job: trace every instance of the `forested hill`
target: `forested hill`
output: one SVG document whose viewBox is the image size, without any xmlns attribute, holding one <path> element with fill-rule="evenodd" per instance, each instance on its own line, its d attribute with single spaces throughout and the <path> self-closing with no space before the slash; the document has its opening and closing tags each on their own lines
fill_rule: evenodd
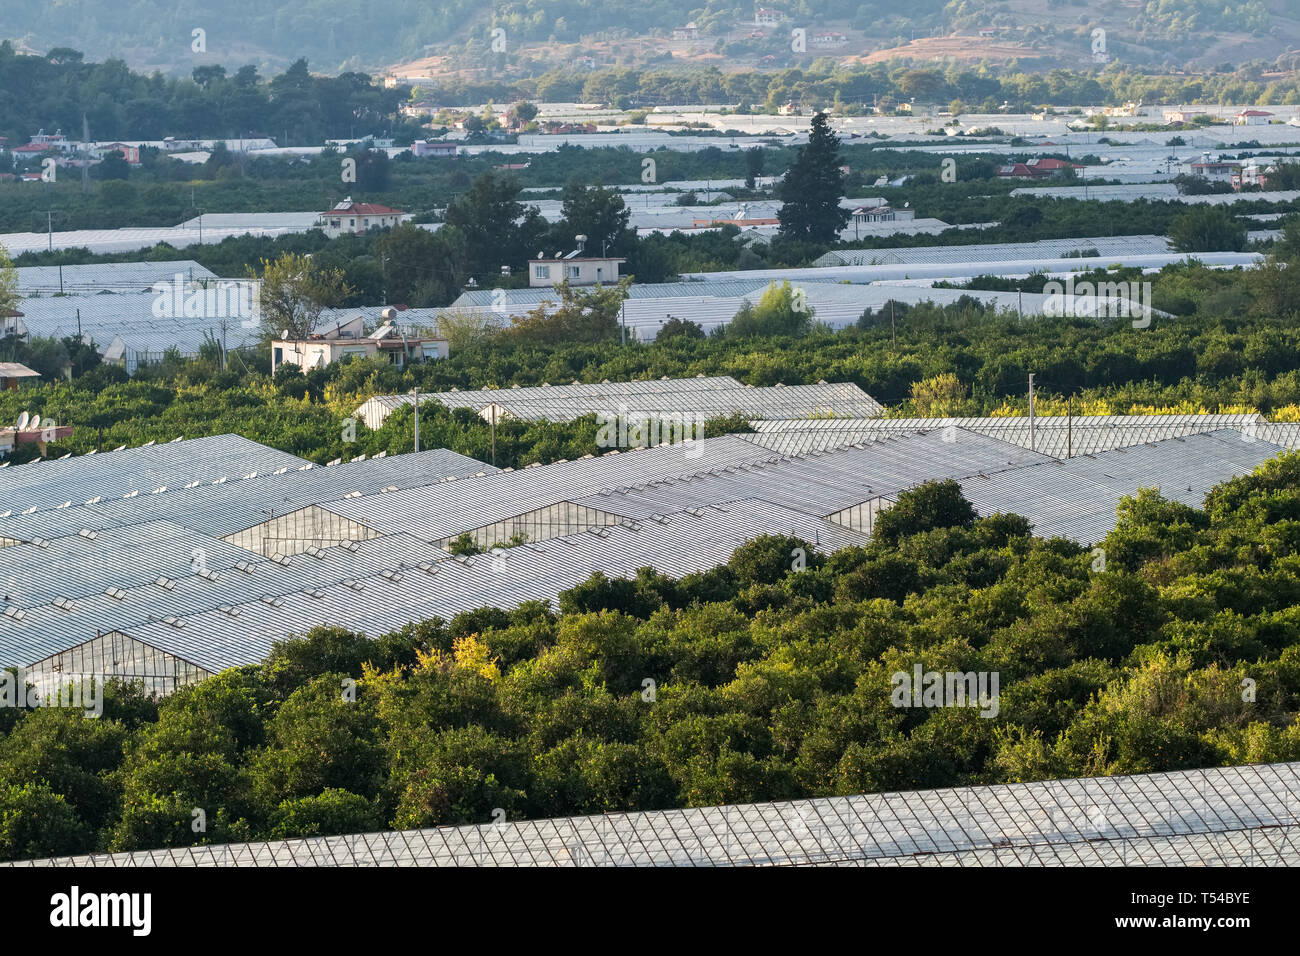
<svg viewBox="0 0 1300 956">
<path fill-rule="evenodd" d="M 135 0 L 4 0 L 0 34 L 21 49 L 43 53 L 62 46 L 82 50 L 91 61 L 118 57 L 136 68 L 188 73 L 194 66 L 253 64 L 280 69 L 302 56 L 326 72 L 379 68 L 437 53 L 486 51 L 490 29 L 506 29 L 507 55 L 526 54 L 533 63 L 570 44 L 598 46 L 612 41 L 630 56 L 709 53 L 721 67 L 751 65 L 759 59 L 750 46 L 755 4 L 730 0 L 425 0 Z M 1293 0 L 1144 0 L 1140 3 L 1083 3 L 1078 0 L 916 0 L 902 8 L 891 0 L 775 0 L 797 26 L 843 31 L 848 39 L 833 55 L 854 56 L 885 50 L 931 59 L 938 52 L 961 59 L 981 58 L 981 42 L 1024 47 L 1022 58 L 1069 65 L 1090 53 L 1091 30 L 1106 28 L 1118 57 L 1126 62 L 1179 64 L 1215 56 L 1214 64 L 1271 59 L 1300 46 Z M 701 46 L 688 50 L 669 44 L 674 28 L 696 23 Z M 952 37 L 944 51 L 912 49 L 918 40 Z M 622 42 L 637 38 L 653 38 L 647 48 Z M 998 40 L 978 37 L 981 29 L 995 29 Z M 194 30 L 204 30 L 201 50 L 195 50 Z"/>
</svg>

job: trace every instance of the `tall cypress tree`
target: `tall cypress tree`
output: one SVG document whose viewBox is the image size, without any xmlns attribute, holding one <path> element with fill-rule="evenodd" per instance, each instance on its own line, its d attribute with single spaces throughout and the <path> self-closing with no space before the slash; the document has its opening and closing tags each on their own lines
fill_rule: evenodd
<svg viewBox="0 0 1300 956">
<path fill-rule="evenodd" d="M 840 231 L 847 225 L 849 213 L 838 205 L 844 191 L 843 176 L 840 170 L 839 139 L 830 129 L 824 112 L 813 116 L 809 144 L 801 149 L 784 176 L 777 193 L 783 204 L 779 213 L 780 233 L 784 238 L 825 242 L 836 240 Z"/>
</svg>

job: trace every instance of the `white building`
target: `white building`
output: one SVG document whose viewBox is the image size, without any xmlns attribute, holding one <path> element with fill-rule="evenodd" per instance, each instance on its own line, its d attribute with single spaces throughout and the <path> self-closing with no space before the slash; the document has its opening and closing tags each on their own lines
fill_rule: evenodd
<svg viewBox="0 0 1300 956">
<path fill-rule="evenodd" d="M 1268 111 L 1249 109 L 1237 113 L 1235 119 L 1235 125 L 1242 126 L 1248 126 L 1269 125 L 1275 114 Z"/>
<path fill-rule="evenodd" d="M 431 142 L 423 140 L 415 140 L 411 146 L 412 154 L 417 158 L 456 158 L 458 151 L 458 145 L 453 142 Z"/>
<path fill-rule="evenodd" d="M 320 215 L 319 225 L 330 239 L 346 234 L 363 234 L 373 228 L 390 228 L 399 224 L 408 214 L 402 211 L 378 204 L 355 202 L 349 196 L 330 210 Z"/>
<path fill-rule="evenodd" d="M 448 343 L 446 339 L 408 336 L 388 319 L 375 331 L 366 336 L 362 316 L 358 315 L 348 319 L 342 320 L 322 332 L 312 334 L 305 339 L 280 338 L 271 342 L 273 375 L 280 366 L 287 364 L 297 365 L 306 370 L 356 358 L 371 358 L 382 356 L 399 368 L 448 357 Z"/>
<path fill-rule="evenodd" d="M 1212 182 L 1236 183 L 1239 178 L 1241 167 L 1240 163 L 1234 162 L 1218 162 L 1205 159 L 1200 162 L 1190 164 L 1190 169 L 1194 175 Z"/>
<path fill-rule="evenodd" d="M 584 256 L 579 249 L 565 255 L 548 259 L 540 254 L 537 258 L 529 260 L 529 273 L 530 287 L 547 287 L 556 285 L 567 279 L 571 285 L 593 285 L 619 282 L 619 266 L 627 260 L 623 258 L 603 256 Z"/>
</svg>

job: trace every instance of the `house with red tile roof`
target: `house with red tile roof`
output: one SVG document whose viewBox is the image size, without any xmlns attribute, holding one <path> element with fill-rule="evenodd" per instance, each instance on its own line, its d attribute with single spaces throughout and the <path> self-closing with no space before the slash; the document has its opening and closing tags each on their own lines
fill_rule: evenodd
<svg viewBox="0 0 1300 956">
<path fill-rule="evenodd" d="M 321 214 L 318 225 L 331 239 L 346 234 L 362 234 L 372 229 L 392 228 L 400 223 L 408 214 L 403 211 L 377 204 L 352 201 L 352 197 L 348 197 L 328 211 Z"/>
</svg>

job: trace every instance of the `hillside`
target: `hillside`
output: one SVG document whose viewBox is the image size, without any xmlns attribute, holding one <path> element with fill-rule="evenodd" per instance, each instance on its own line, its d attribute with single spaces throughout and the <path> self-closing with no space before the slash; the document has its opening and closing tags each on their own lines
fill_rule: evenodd
<svg viewBox="0 0 1300 956">
<path fill-rule="evenodd" d="M 818 57 L 880 60 L 894 56 L 971 62 L 1016 60 L 1031 68 L 1078 67 L 1094 63 L 1094 29 L 1105 29 L 1109 58 L 1136 65 L 1217 67 L 1300 55 L 1300 18 L 1289 0 L 962 0 L 914 0 L 903 15 L 890 0 L 811 0 L 783 24 L 754 24 L 754 6 L 729 0 L 547 0 L 505 0 L 489 5 L 477 0 L 373 0 L 362 5 L 348 0 L 180 0 L 165 4 L 150 0 L 5 0 L 0 36 L 33 53 L 66 46 L 82 51 L 90 61 L 118 57 L 138 69 L 188 74 L 195 66 L 252 64 L 278 69 L 304 55 L 317 71 L 377 70 L 434 55 L 448 55 L 451 70 L 491 67 L 494 72 L 535 74 L 583 59 L 590 65 L 638 66 L 653 63 L 714 66 L 724 70 L 784 68 L 808 64 Z M 807 29 L 808 44 L 802 52 L 791 51 L 790 29 Z M 505 51 L 491 49 L 491 29 L 504 29 Z M 692 22 L 696 33 L 673 36 Z M 194 30 L 205 30 L 202 45 L 194 41 Z"/>
</svg>

